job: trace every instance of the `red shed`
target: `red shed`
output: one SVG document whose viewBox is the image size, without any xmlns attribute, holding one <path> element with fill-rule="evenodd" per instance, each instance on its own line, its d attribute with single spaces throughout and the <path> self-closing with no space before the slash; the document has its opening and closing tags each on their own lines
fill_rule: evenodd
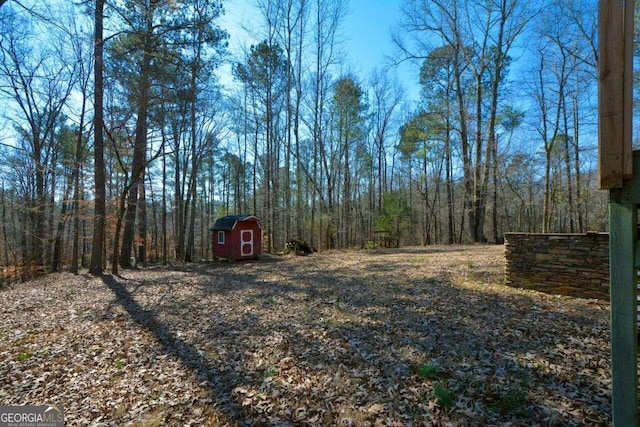
<svg viewBox="0 0 640 427">
<path fill-rule="evenodd" d="M 230 260 L 247 259 L 258 259 L 262 249 L 261 240 L 262 235 L 260 221 L 258 217 L 251 215 L 230 215 L 217 219 L 212 229 L 212 247 L 214 257 Z"/>
</svg>

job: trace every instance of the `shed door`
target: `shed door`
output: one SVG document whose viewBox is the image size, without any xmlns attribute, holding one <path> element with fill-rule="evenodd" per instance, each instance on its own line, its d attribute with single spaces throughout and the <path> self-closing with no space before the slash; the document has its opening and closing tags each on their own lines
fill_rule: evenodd
<svg viewBox="0 0 640 427">
<path fill-rule="evenodd" d="M 241 256 L 253 256 L 254 251 L 253 230 L 240 230 Z"/>
</svg>

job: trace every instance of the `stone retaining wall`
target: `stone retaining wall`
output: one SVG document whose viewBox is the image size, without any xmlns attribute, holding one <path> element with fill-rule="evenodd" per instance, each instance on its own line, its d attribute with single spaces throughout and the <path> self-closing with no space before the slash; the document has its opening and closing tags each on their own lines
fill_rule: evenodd
<svg viewBox="0 0 640 427">
<path fill-rule="evenodd" d="M 609 233 L 565 234 L 505 233 L 506 271 L 505 283 L 511 286 L 536 290 L 549 293 L 585 298 L 609 299 Z"/>
</svg>

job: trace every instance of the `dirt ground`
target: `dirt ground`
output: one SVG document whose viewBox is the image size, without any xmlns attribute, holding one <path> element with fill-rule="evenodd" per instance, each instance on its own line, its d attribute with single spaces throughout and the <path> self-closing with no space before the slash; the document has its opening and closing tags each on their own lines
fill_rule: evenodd
<svg viewBox="0 0 640 427">
<path fill-rule="evenodd" d="M 503 286 L 504 246 L 437 246 L 365 251 L 332 251 L 306 256 L 263 257 L 260 261 L 161 267 L 124 271 L 121 277 L 56 274 L 0 291 L 0 401 L 4 404 L 63 404 L 68 426 L 234 425 L 483 426 L 610 425 L 609 304 L 520 290 Z"/>
</svg>

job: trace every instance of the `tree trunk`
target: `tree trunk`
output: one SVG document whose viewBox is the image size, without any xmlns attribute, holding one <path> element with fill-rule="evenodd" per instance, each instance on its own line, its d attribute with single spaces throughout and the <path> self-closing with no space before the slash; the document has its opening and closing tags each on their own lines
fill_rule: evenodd
<svg viewBox="0 0 640 427">
<path fill-rule="evenodd" d="M 111 261 L 112 263 L 111 268 L 111 272 L 114 276 L 118 274 L 118 257 L 116 256 L 119 250 L 120 246 L 120 239 L 122 227 L 123 219 L 126 210 L 125 205 L 127 198 L 128 189 L 124 189 L 121 194 L 119 198 L 118 205 L 118 209 L 116 215 L 116 223 L 114 236 L 113 241 L 113 255 Z"/>
<path fill-rule="evenodd" d="M 82 130 L 84 126 L 86 104 L 84 96 L 83 98 L 82 107 L 76 141 L 73 176 L 73 204 L 72 208 L 73 220 L 73 232 L 72 253 L 70 267 L 70 273 L 78 274 L 79 241 L 80 233 L 80 199 L 81 197 L 80 176 L 82 172 L 83 154 L 83 137 Z"/>
<path fill-rule="evenodd" d="M 95 15 L 94 55 L 95 66 L 94 75 L 94 106 L 95 110 L 94 121 L 94 179 L 95 183 L 94 218 L 91 260 L 89 272 L 94 275 L 102 274 L 103 249 L 106 214 L 106 203 L 104 153 L 103 124 L 103 15 L 105 0 L 96 0 Z"/>
<path fill-rule="evenodd" d="M 151 60 L 152 56 L 148 45 L 143 54 L 143 63 L 140 72 L 141 83 L 140 94 L 138 100 L 138 115 L 136 121 L 133 158 L 131 170 L 131 186 L 127 200 L 126 211 L 124 221 L 124 229 L 122 239 L 122 245 L 119 258 L 120 266 L 124 268 L 132 268 L 131 258 L 134 240 L 136 215 L 138 208 L 138 202 L 139 186 L 144 184 L 143 180 L 146 158 L 147 130 L 147 120 L 148 100 L 150 85 Z M 150 44 L 148 40 L 146 45 Z"/>
<path fill-rule="evenodd" d="M 150 216 L 151 224 L 151 243 L 147 246 L 146 255 L 146 262 L 156 262 L 160 258 L 159 237 L 159 232 L 157 202 L 157 196 L 153 186 L 153 181 L 151 178 L 150 174 L 147 174 L 147 183 L 149 187 L 150 200 L 151 212 Z"/>
<path fill-rule="evenodd" d="M 62 264 L 63 244 L 63 234 L 66 221 L 67 211 L 69 207 L 69 202 L 67 202 L 71 194 L 73 186 L 73 177 L 71 177 L 68 182 L 64 194 L 61 209 L 56 228 L 54 245 L 51 262 L 51 272 L 59 272 Z"/>
<path fill-rule="evenodd" d="M 143 169 L 139 184 L 138 209 L 138 229 L 137 256 L 136 265 L 146 266 L 147 262 L 147 211 L 146 198 L 145 173 Z"/>
<path fill-rule="evenodd" d="M 577 100 L 574 100 L 574 106 L 573 110 L 574 120 L 573 132 L 574 164 L 574 170 L 576 181 L 575 185 L 577 206 L 576 207 L 578 215 L 578 232 L 585 232 L 585 221 L 583 215 L 581 181 L 581 174 L 579 150 L 579 117 L 578 113 Z"/>
<path fill-rule="evenodd" d="M 544 195 L 543 212 L 543 216 L 542 233 L 550 233 L 551 213 L 551 148 L 545 149 L 545 173 L 544 178 L 545 186 Z"/>
<path fill-rule="evenodd" d="M 163 265 L 166 265 L 168 261 L 168 256 L 167 252 L 168 250 L 167 227 L 167 180 L 166 157 L 166 153 L 164 153 L 164 146 L 163 144 L 162 167 L 162 207 L 161 218 L 162 240 L 162 261 Z"/>
<path fill-rule="evenodd" d="M 1 202 L 2 206 L 2 234 L 3 240 L 2 244 L 3 250 L 3 265 L 8 266 L 10 262 L 9 259 L 9 243 L 7 229 L 6 203 L 6 195 L 4 187 L 4 182 L 2 182 L 2 187 L 0 187 L 0 193 L 2 198 Z"/>
<path fill-rule="evenodd" d="M 196 108 L 197 106 L 197 68 L 200 62 L 200 52 L 198 49 L 198 53 L 191 67 L 190 92 L 191 97 L 190 110 L 191 164 L 191 172 L 189 184 L 190 204 L 191 208 L 190 212 L 185 255 L 184 262 L 193 262 L 194 257 L 195 235 L 195 221 L 197 204 L 196 199 L 197 178 L 199 162 L 199 158 L 197 150 Z"/>
<path fill-rule="evenodd" d="M 567 209 L 569 220 L 569 233 L 575 233 L 575 224 L 574 219 L 575 215 L 574 200 L 573 196 L 574 192 L 572 176 L 571 152 L 570 147 L 568 123 L 568 112 L 566 108 L 566 102 L 564 99 L 562 103 L 563 109 L 563 121 L 564 135 L 563 154 L 565 170 L 567 182 L 567 195 L 568 209 Z"/>
<path fill-rule="evenodd" d="M 173 137 L 175 143 L 174 152 L 174 157 L 175 161 L 174 168 L 174 219 L 175 259 L 182 261 L 184 258 L 184 242 L 185 238 L 184 231 L 184 209 L 185 202 L 183 197 L 182 182 L 183 178 L 181 173 L 180 146 L 180 137 L 176 128 Z"/>
<path fill-rule="evenodd" d="M 493 239 L 495 244 L 499 244 L 503 243 L 503 239 L 499 236 L 498 217 L 498 188 L 497 165 L 497 140 L 492 149 L 491 164 L 493 187 L 492 219 Z"/>
<path fill-rule="evenodd" d="M 192 181 L 190 185 L 190 189 L 189 193 L 190 203 L 189 219 L 186 248 L 184 262 L 194 262 L 195 232 L 195 222 L 197 206 L 196 200 L 197 193 L 196 176 L 192 172 Z"/>
<path fill-rule="evenodd" d="M 450 135 L 449 113 L 447 113 L 447 119 L 445 143 L 446 192 L 447 192 L 447 240 L 448 244 L 453 244 L 455 239 L 454 220 L 453 197 L 452 168 L 452 159 Z"/>
</svg>

